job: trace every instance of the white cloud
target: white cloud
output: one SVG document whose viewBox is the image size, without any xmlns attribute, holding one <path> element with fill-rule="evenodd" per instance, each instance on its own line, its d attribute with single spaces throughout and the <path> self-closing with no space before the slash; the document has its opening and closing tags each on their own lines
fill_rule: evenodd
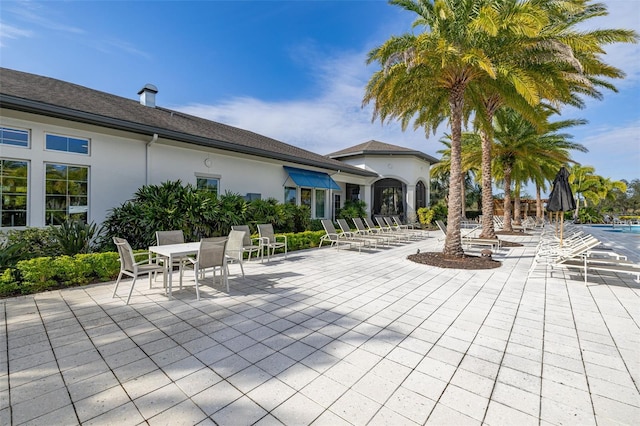
<svg viewBox="0 0 640 426">
<path fill-rule="evenodd" d="M 46 29 L 75 34 L 85 34 L 84 30 L 76 26 L 64 24 L 61 19 L 55 19 L 57 16 L 56 10 L 39 3 L 30 1 L 20 1 L 12 4 L 13 7 L 6 7 L 4 12 L 9 12 L 20 20 L 34 25 Z"/>
<path fill-rule="evenodd" d="M 588 136 L 584 137 L 580 142 L 589 148 L 589 153 L 576 153 L 572 156 L 583 165 L 590 165 L 596 167 L 596 174 L 617 180 L 624 179 L 630 180 L 640 178 L 640 119 L 625 126 L 613 126 L 589 129 Z"/>
<path fill-rule="evenodd" d="M 428 149 L 423 130 L 415 132 L 410 129 L 403 133 L 397 123 L 381 124 L 377 122 L 372 123 L 372 107 L 361 107 L 365 84 L 373 71 L 365 66 L 365 52 L 358 52 L 331 57 L 315 55 L 306 56 L 311 62 L 307 66 L 315 71 L 322 93 L 317 97 L 303 100 L 270 102 L 248 97 L 231 98 L 212 105 L 194 104 L 175 108 L 191 114 L 253 131 L 273 138 L 321 154 L 328 154 L 372 139 L 416 149 L 432 154 L 441 147 L 439 143 L 430 141 L 430 149 Z"/>
<path fill-rule="evenodd" d="M 415 131 L 411 128 L 402 133 L 398 122 L 385 123 L 371 122 L 372 106 L 360 107 L 365 86 L 374 69 L 365 65 L 366 51 L 341 53 L 332 55 L 321 53 L 313 43 L 301 43 L 291 50 L 293 60 L 315 74 L 320 95 L 309 99 L 286 101 L 267 101 L 249 97 L 239 97 L 223 100 L 212 105 L 196 104 L 177 107 L 180 111 L 256 132 L 317 153 L 326 154 L 373 139 L 414 149 L 439 157 L 436 153 L 443 146 L 437 141 L 448 129 L 443 124 L 435 136 L 431 135 L 427 139 L 422 128 Z M 590 148 L 590 153 L 578 161 L 585 163 L 596 160 L 599 174 L 607 176 L 606 165 L 615 163 L 626 157 L 631 163 L 624 169 L 633 174 L 616 177 L 617 173 L 609 174 L 615 178 L 627 178 L 637 175 L 638 137 L 632 134 L 639 129 L 634 125 L 627 128 L 609 129 L 591 132 L 592 137 L 581 141 Z M 628 74 L 627 80 L 614 82 L 622 90 L 637 90 L 637 85 L 640 80 L 640 62 L 628 59 L 640 57 L 639 45 L 610 45 L 605 61 L 622 69 Z M 597 24 L 599 28 L 628 28 L 638 30 L 638 11 L 640 2 L 607 0 L 609 16 L 601 18 Z M 587 99 L 588 105 L 593 100 Z"/>
<path fill-rule="evenodd" d="M 4 39 L 14 39 L 31 37 L 33 34 L 31 31 L 19 28 L 0 22 L 0 46 L 4 46 Z"/>
</svg>

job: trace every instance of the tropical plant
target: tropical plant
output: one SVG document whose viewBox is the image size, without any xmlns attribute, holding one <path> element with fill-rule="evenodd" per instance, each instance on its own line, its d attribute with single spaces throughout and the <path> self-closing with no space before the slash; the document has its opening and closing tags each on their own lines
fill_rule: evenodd
<svg viewBox="0 0 640 426">
<path fill-rule="evenodd" d="M 347 200 L 344 204 L 343 208 L 341 208 L 337 218 L 344 219 L 363 218 L 366 214 L 366 203 L 362 200 Z"/>
<path fill-rule="evenodd" d="M 513 179 L 519 185 L 527 182 L 527 177 L 539 169 L 541 162 L 554 162 L 559 166 L 571 161 L 570 150 L 577 150 L 585 153 L 587 149 L 582 145 L 570 141 L 572 135 L 558 132 L 565 128 L 585 124 L 586 120 L 564 120 L 553 122 L 548 121 L 542 129 L 533 125 L 517 112 L 509 108 L 503 108 L 496 112 L 494 138 L 494 176 L 503 182 L 504 192 L 504 231 L 512 231 L 511 188 Z M 547 117 L 553 113 L 549 109 L 546 113 Z"/>
<path fill-rule="evenodd" d="M 71 256 L 82 253 L 91 253 L 94 249 L 94 244 L 96 240 L 100 235 L 101 229 L 97 224 L 93 223 L 88 224 L 81 221 L 74 221 L 68 220 L 59 225 L 55 226 L 51 225 L 50 230 L 51 236 L 55 239 L 57 244 L 60 248 L 60 252 L 65 255 Z"/>
</svg>

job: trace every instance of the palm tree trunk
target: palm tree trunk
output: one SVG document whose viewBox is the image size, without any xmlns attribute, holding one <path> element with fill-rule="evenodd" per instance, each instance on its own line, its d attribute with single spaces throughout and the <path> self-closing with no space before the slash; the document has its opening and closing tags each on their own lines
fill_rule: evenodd
<svg viewBox="0 0 640 426">
<path fill-rule="evenodd" d="M 460 181 L 461 171 L 461 150 L 464 86 L 460 84 L 456 87 L 452 88 L 449 100 L 451 114 L 450 118 L 451 132 L 450 180 L 447 225 L 447 232 L 444 245 L 443 254 L 451 256 L 462 257 L 464 253 L 461 240 L 461 185 Z"/>
<path fill-rule="evenodd" d="M 465 174 L 461 172 L 460 176 L 461 194 L 461 218 L 466 219 L 466 191 L 465 178 Z"/>
<path fill-rule="evenodd" d="M 504 214 L 503 221 L 504 223 L 503 230 L 507 232 L 513 232 L 512 223 L 511 194 L 511 179 L 512 165 L 504 166 L 504 205 Z"/>
<path fill-rule="evenodd" d="M 482 230 L 480 236 L 482 238 L 496 238 L 494 223 L 493 218 L 494 210 L 492 188 L 491 161 L 492 136 L 485 130 L 480 131 L 482 147 L 482 163 L 481 167 L 482 183 Z"/>
<path fill-rule="evenodd" d="M 543 216 L 543 212 L 541 196 L 541 186 L 536 184 L 536 219 L 539 220 L 544 217 Z"/>
<path fill-rule="evenodd" d="M 514 224 L 519 225 L 521 225 L 521 207 L 520 190 L 521 188 L 519 183 L 518 182 L 515 186 L 514 197 L 514 211 L 513 216 L 514 220 Z"/>
</svg>

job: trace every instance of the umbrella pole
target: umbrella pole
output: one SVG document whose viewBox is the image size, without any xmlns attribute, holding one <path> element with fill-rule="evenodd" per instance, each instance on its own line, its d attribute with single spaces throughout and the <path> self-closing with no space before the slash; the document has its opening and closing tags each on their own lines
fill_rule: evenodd
<svg viewBox="0 0 640 426">
<path fill-rule="evenodd" d="M 563 224 L 564 214 L 561 215 L 560 232 L 560 248 L 562 248 L 563 244 Z M 586 274 L 586 271 L 585 272 Z"/>
</svg>

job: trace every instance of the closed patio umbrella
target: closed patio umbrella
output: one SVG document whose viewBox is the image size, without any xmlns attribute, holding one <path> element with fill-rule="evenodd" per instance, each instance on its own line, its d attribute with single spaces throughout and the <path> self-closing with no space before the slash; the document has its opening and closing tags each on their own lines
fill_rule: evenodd
<svg viewBox="0 0 640 426">
<path fill-rule="evenodd" d="M 575 210 L 576 204 L 568 180 L 569 174 L 565 167 L 561 167 L 556 176 L 553 182 L 553 187 L 548 200 L 547 206 L 547 210 L 553 212 L 562 212 L 561 216 L 560 233 L 560 246 L 562 246 L 563 232 L 563 224 L 564 212 Z"/>
</svg>

